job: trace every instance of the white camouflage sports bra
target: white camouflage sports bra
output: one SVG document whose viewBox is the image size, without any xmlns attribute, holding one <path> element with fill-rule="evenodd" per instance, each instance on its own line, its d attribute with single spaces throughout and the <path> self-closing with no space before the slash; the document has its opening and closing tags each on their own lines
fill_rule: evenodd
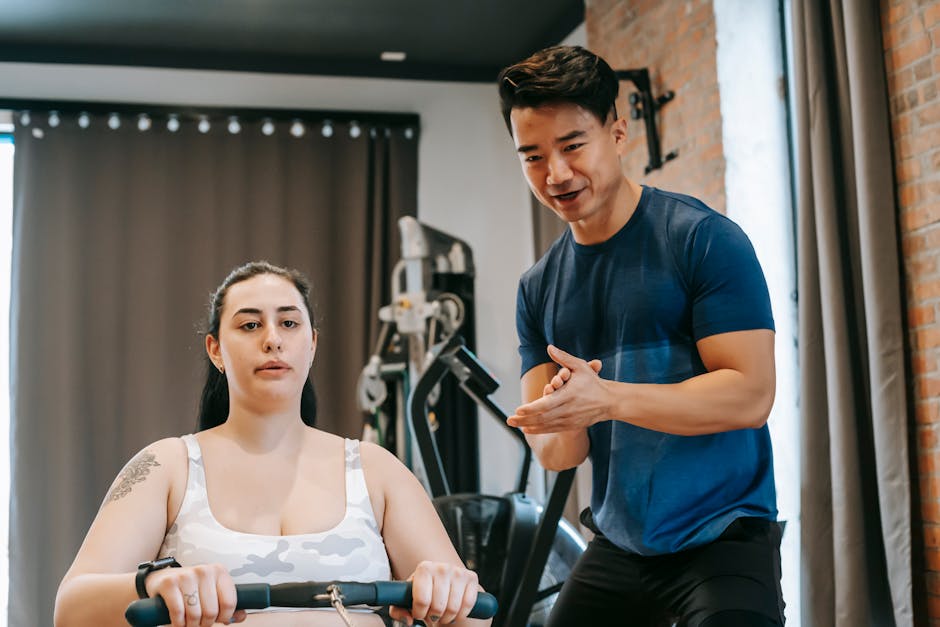
<svg viewBox="0 0 940 627">
<path fill-rule="evenodd" d="M 223 526 L 214 518 L 208 503 L 205 473 L 201 451 L 195 435 L 182 436 L 188 451 L 188 476 L 186 490 L 179 513 L 166 534 L 159 557 L 172 556 L 184 566 L 212 563 L 222 564 L 236 583 L 270 583 L 341 580 L 370 582 L 391 579 L 389 559 L 372 508 L 361 463 L 359 441 L 345 439 L 345 470 L 346 510 L 344 518 L 333 528 L 323 532 L 282 536 L 262 535 L 234 531 Z"/>
</svg>

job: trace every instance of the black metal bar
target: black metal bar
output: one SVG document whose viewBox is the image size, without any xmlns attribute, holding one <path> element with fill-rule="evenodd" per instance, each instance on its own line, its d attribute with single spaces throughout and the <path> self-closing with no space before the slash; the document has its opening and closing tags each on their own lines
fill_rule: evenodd
<svg viewBox="0 0 940 627">
<path fill-rule="evenodd" d="M 448 363 L 451 371 L 459 380 L 461 389 L 477 403 L 487 409 L 510 434 L 519 441 L 523 448 L 523 461 L 517 485 L 516 491 L 522 493 L 526 492 L 532 457 L 531 448 L 521 430 L 507 424 L 508 414 L 489 396 L 499 388 L 499 383 L 467 346 L 461 344 L 457 349 L 442 351 L 440 358 Z"/>
<path fill-rule="evenodd" d="M 336 587 L 344 604 L 353 605 L 365 604 L 370 605 L 410 607 L 412 603 L 412 582 L 393 581 L 363 582 L 303 582 L 279 584 L 236 584 L 236 609 L 264 609 L 271 606 L 303 608 L 321 608 L 330 606 L 330 589 Z M 125 613 L 126 620 L 135 627 L 152 627 L 169 624 L 169 614 L 165 603 L 161 597 L 156 596 L 146 599 L 136 600 L 129 605 Z M 470 613 L 469 618 L 490 618 L 498 612 L 498 601 L 492 594 L 480 592 Z"/>
<path fill-rule="evenodd" d="M 655 117 L 656 107 L 650 91 L 646 91 L 643 95 L 643 113 L 649 156 L 650 161 L 645 170 L 646 174 L 656 169 L 662 167 L 661 149 Z"/>
<path fill-rule="evenodd" d="M 560 591 L 564 585 L 564 581 L 562 581 L 550 586 L 547 588 L 538 591 L 535 600 L 536 603 L 545 599 Z"/>
<path fill-rule="evenodd" d="M 502 627 L 526 627 L 529 614 L 538 594 L 538 587 L 558 529 L 558 525 L 574 478 L 575 468 L 558 473 L 538 527 L 534 541 L 524 570 L 525 574 L 519 584 L 518 589 Z"/>
<path fill-rule="evenodd" d="M 516 491 L 522 493 L 526 492 L 531 465 L 532 451 L 523 433 L 517 428 L 510 426 L 507 422 L 508 416 L 500 406 L 488 396 L 479 394 L 480 393 L 466 382 L 461 384 L 461 389 L 477 403 L 487 409 L 500 423 L 507 430 L 523 444 L 523 463 L 517 483 Z"/>
<path fill-rule="evenodd" d="M 622 80 L 629 80 L 635 85 L 640 97 L 640 112 L 644 121 L 649 158 L 649 162 L 645 169 L 645 174 L 662 167 L 665 162 L 675 158 L 678 154 L 677 150 L 670 152 L 663 160 L 658 129 L 656 123 L 656 114 L 663 105 L 674 97 L 673 91 L 666 92 L 658 98 L 653 97 L 648 68 L 637 68 L 639 69 L 616 70 L 615 74 Z"/>
<path fill-rule="evenodd" d="M 427 400 L 433 389 L 449 371 L 446 363 L 435 357 L 412 389 L 406 406 L 422 458 L 432 498 L 450 495 L 450 491 L 443 465 L 428 418 Z M 434 347 L 439 351 L 447 347 Z"/>
<path fill-rule="evenodd" d="M 446 485 L 436 446 L 426 416 L 426 397 L 448 370 L 460 380 L 462 389 L 476 402 L 484 407 L 521 440 L 525 450 L 524 467 L 520 477 L 519 492 L 524 492 L 531 461 L 532 452 L 523 434 L 506 423 L 507 414 L 484 392 L 494 389 L 485 368 L 468 367 L 467 359 L 471 357 L 475 364 L 476 357 L 464 347 L 462 338 L 455 335 L 446 342 L 432 347 L 433 359 L 415 387 L 409 404 L 416 436 L 420 433 L 419 446 L 425 459 L 436 460 L 437 464 L 425 462 L 430 485 L 432 474 L 440 473 L 442 482 Z M 539 593 L 538 587 L 558 530 L 558 526 L 574 477 L 575 468 L 558 473 L 529 550 L 522 577 L 508 607 L 504 606 L 495 623 L 502 627 L 525 627 L 532 607 Z M 471 377 L 471 369 L 477 374 Z"/>
</svg>

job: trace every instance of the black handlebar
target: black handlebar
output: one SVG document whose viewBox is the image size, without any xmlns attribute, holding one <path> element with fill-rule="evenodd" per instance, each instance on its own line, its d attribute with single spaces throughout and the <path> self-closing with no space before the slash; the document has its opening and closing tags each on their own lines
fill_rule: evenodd
<svg viewBox="0 0 940 627">
<path fill-rule="evenodd" d="M 412 583 L 395 581 L 366 583 L 350 582 L 314 582 L 273 584 L 236 584 L 237 609 L 262 609 L 273 606 L 317 608 L 330 606 L 330 587 L 337 587 L 343 604 L 347 606 L 362 605 L 412 607 Z M 168 610 L 162 598 L 157 596 L 132 602 L 125 611 L 125 617 L 130 625 L 137 627 L 154 627 L 170 623 Z M 469 614 L 469 618 L 492 618 L 498 610 L 496 598 L 488 593 L 480 592 L 473 608 Z"/>
</svg>

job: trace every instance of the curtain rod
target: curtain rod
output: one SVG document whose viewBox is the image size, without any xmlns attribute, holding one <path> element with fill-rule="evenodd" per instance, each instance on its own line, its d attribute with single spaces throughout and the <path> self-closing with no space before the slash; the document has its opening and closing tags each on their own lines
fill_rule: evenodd
<svg viewBox="0 0 940 627">
<path fill-rule="evenodd" d="M 328 119 L 334 122 L 349 122 L 356 121 L 362 124 L 397 125 L 409 125 L 419 128 L 420 116 L 416 113 L 403 113 L 338 110 L 268 108 L 246 107 L 231 107 L 134 103 L 116 103 L 84 101 L 16 99 L 0 99 L 0 110 L 5 109 L 16 111 L 56 111 L 60 113 L 121 114 L 141 114 L 158 115 L 163 114 L 223 116 L 237 116 L 244 120 L 249 120 L 269 118 L 273 120 L 310 119 L 322 120 Z"/>
</svg>

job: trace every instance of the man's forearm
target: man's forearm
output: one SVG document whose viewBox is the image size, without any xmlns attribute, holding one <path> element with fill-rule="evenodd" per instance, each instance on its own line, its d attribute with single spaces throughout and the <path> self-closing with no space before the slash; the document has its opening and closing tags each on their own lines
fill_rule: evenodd
<svg viewBox="0 0 940 627">
<path fill-rule="evenodd" d="M 590 446 L 589 438 L 586 429 L 548 434 L 526 435 L 527 440 L 532 448 L 534 454 L 544 469 L 557 472 L 578 466 L 587 458 Z"/>
<path fill-rule="evenodd" d="M 768 418 L 774 397 L 773 385 L 755 381 L 734 370 L 724 369 L 703 374 L 676 384 L 635 384 L 608 382 L 613 400 L 610 418 L 652 430 L 679 435 L 699 435 L 762 426 Z"/>
</svg>

